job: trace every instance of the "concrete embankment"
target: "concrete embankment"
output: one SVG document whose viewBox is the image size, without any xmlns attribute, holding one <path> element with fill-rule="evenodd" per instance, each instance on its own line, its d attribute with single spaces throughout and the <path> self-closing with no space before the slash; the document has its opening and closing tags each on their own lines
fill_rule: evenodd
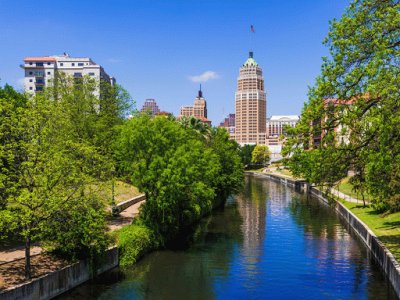
<svg viewBox="0 0 400 300">
<path fill-rule="evenodd" d="M 322 202 L 334 208 L 338 214 L 347 225 L 349 229 L 356 233 L 368 248 L 387 276 L 394 288 L 398 297 L 400 298 L 400 265 L 392 254 L 369 228 L 366 224 L 365 224 L 340 202 L 330 203 L 323 193 L 319 190 L 311 186 L 303 180 L 298 180 L 287 177 L 272 174 L 268 174 L 253 172 L 246 172 L 249 174 L 259 177 L 267 178 L 273 181 L 281 183 L 294 188 L 298 191 L 303 192 L 309 192 Z"/>
<path fill-rule="evenodd" d="M 6 290 L 0 293 L 0 300 L 35 299 L 50 299 L 75 287 L 90 279 L 92 267 L 89 262 L 89 260 L 83 260 L 56 271 L 45 275 L 30 282 L 22 284 Z M 104 260 L 100 267 L 96 270 L 95 274 L 100 274 L 113 268 L 118 266 L 118 248 L 115 246 L 105 251 Z"/>
</svg>

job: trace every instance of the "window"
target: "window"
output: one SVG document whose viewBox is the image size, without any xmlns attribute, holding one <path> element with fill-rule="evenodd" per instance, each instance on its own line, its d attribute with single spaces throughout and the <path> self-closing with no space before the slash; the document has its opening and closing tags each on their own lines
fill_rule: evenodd
<svg viewBox="0 0 400 300">
<path fill-rule="evenodd" d="M 60 66 L 63 66 L 63 63 L 60 63 Z"/>
<path fill-rule="evenodd" d="M 91 76 L 95 76 L 95 73 L 94 72 L 90 72 L 89 75 Z"/>
<path fill-rule="evenodd" d="M 29 65 L 32 65 L 34 63 L 30 62 L 29 61 Z"/>
<path fill-rule="evenodd" d="M 32 90 L 32 87 L 29 87 L 29 90 Z"/>
<path fill-rule="evenodd" d="M 78 66 L 84 66 L 84 63 L 78 63 Z"/>
<path fill-rule="evenodd" d="M 33 75 L 33 72 L 29 72 L 29 75 Z"/>
<path fill-rule="evenodd" d="M 43 87 L 41 86 L 37 86 L 36 89 L 36 91 L 43 91 Z"/>
<path fill-rule="evenodd" d="M 29 82 L 33 82 L 33 80 L 31 79 L 29 79 Z"/>
<path fill-rule="evenodd" d="M 43 66 L 43 62 L 38 62 L 37 61 L 36 66 Z"/>
<path fill-rule="evenodd" d="M 47 75 L 50 75 L 52 73 L 48 72 L 47 71 Z"/>
<path fill-rule="evenodd" d="M 51 62 L 48 62 L 47 65 L 51 65 Z"/>
<path fill-rule="evenodd" d="M 72 66 L 75 66 L 75 63 L 71 63 Z"/>
<path fill-rule="evenodd" d="M 82 73 L 78 72 L 76 72 L 75 74 L 74 72 L 74 77 L 82 77 Z"/>
<path fill-rule="evenodd" d="M 38 79 L 37 78 L 36 83 L 43 84 L 44 84 L 44 80 L 42 79 Z"/>
</svg>

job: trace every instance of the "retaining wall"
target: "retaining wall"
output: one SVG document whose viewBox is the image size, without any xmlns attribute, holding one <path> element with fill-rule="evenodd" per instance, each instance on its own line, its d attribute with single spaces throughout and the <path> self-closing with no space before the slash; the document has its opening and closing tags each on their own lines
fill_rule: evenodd
<svg viewBox="0 0 400 300">
<path fill-rule="evenodd" d="M 122 211 L 133 205 L 146 199 L 144 194 L 137 196 L 131 199 L 125 201 L 118 204 L 117 203 L 117 207 L 119 208 L 119 211 Z"/>
<path fill-rule="evenodd" d="M 343 204 L 339 202 L 330 203 L 325 197 L 321 191 L 313 187 L 310 188 L 309 184 L 302 180 L 298 180 L 275 175 L 252 172 L 247 172 L 253 175 L 259 177 L 267 178 L 274 181 L 293 187 L 297 190 L 306 192 L 308 191 L 318 199 L 334 208 L 340 216 L 361 239 L 369 249 L 376 260 L 382 268 L 394 288 L 398 297 L 400 298 L 400 266 L 392 254 L 382 243 L 370 229 L 348 209 Z"/>
<path fill-rule="evenodd" d="M 0 293 L 0 300 L 6 300 L 32 299 L 39 300 L 50 299 L 75 287 L 83 283 L 91 278 L 91 267 L 88 260 L 81 260 L 81 261 L 45 275 L 30 282 L 19 285 L 6 290 Z M 115 246 L 106 251 L 104 257 L 105 260 L 97 270 L 96 274 L 100 274 L 113 268 L 118 266 L 118 248 Z"/>
</svg>

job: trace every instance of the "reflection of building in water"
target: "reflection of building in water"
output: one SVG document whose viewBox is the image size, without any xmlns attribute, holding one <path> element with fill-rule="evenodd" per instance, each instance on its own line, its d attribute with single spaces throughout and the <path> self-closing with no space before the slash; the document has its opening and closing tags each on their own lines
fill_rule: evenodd
<svg viewBox="0 0 400 300">
<path fill-rule="evenodd" d="M 255 276 L 257 272 L 256 266 L 261 256 L 262 243 L 264 241 L 266 229 L 266 181 L 256 183 L 251 180 L 246 180 L 245 190 L 242 194 L 237 196 L 238 209 L 243 221 L 243 223 L 241 227 L 243 235 L 242 254 L 246 261 L 246 269 Z"/>
</svg>

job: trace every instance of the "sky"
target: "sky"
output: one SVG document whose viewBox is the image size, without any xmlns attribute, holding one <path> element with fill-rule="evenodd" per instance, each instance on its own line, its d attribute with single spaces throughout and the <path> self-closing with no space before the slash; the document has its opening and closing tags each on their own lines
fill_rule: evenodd
<svg viewBox="0 0 400 300">
<path fill-rule="evenodd" d="M 136 102 L 136 107 L 140 109 L 146 98 L 155 98 L 161 110 L 178 115 L 181 105 L 192 105 L 200 84 L 207 102 L 209 119 L 217 126 L 227 114 L 234 113 L 236 83 L 240 66 L 244 63 L 250 50 L 254 50 L 254 57 L 263 70 L 267 95 L 267 115 L 299 115 L 307 97 L 308 86 L 313 85 L 320 70 L 323 56 L 329 56 L 328 48 L 321 43 L 329 32 L 329 20 L 340 18 L 351 0 L 144 0 L 88 0 L 50 1 L 0 0 L 0 85 L 7 83 L 22 91 L 23 70 L 19 66 L 27 56 L 42 56 L 68 53 L 73 57 L 90 57 L 99 64 L 125 88 Z M 249 31 L 252 24 L 256 33 Z"/>
</svg>

